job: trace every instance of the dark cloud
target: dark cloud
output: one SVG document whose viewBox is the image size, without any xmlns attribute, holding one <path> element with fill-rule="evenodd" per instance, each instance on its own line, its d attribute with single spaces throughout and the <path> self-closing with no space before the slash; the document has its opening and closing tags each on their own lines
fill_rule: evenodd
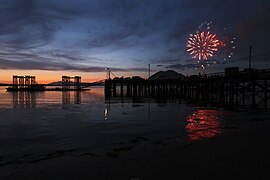
<svg viewBox="0 0 270 180">
<path fill-rule="evenodd" d="M 237 27 L 237 33 L 240 39 L 238 46 L 239 45 L 240 46 L 239 53 L 242 54 L 246 52 L 247 52 L 249 45 L 253 45 L 253 51 L 256 53 L 265 53 L 270 52 L 270 46 L 268 42 L 270 41 L 270 34 L 269 36 L 270 28 L 270 4 L 265 2 L 260 4 L 255 8 L 254 9 L 254 13 L 250 15 L 247 15 L 245 19 L 241 22 L 239 24 Z"/>
<path fill-rule="evenodd" d="M 163 67 L 165 66 L 161 64 L 159 64 L 155 66 L 159 67 Z"/>
<path fill-rule="evenodd" d="M 2 65 L 1 69 L 10 69 L 29 70 L 34 70 L 32 69 L 39 70 L 59 71 L 71 71 L 90 72 L 105 72 L 105 67 L 100 67 L 86 66 L 64 65 L 60 63 L 51 63 L 36 61 L 15 61 L 15 62 L 7 60 L 2 60 L 1 58 Z M 127 72 L 131 70 L 138 72 L 139 71 L 144 71 L 148 70 L 145 68 L 146 69 L 140 68 L 124 69 L 118 68 L 112 68 L 110 69 L 114 72 Z"/>
<path fill-rule="evenodd" d="M 219 61 L 215 59 L 211 59 L 213 60 L 201 61 L 199 63 L 195 62 L 197 63 L 190 63 L 180 64 L 182 63 L 173 64 L 166 66 L 166 68 L 179 69 L 183 70 L 188 69 L 193 69 L 202 67 L 202 65 L 206 67 L 209 66 L 225 64 L 228 62 L 224 61 Z M 186 60 L 183 62 L 191 62 L 191 60 Z"/>
<path fill-rule="evenodd" d="M 174 65 L 170 65 L 165 68 L 167 68 L 172 69 L 170 68 L 175 69 L 181 69 L 182 70 L 192 68 L 193 69 L 197 67 L 200 67 L 196 64 L 172 64 Z"/>
<path fill-rule="evenodd" d="M 258 64 L 256 63 L 268 62 L 270 57 L 270 52 L 268 53 L 256 54 L 252 54 L 251 58 L 253 62 L 253 63 Z M 249 55 L 246 56 L 242 56 L 237 58 L 231 59 L 233 60 L 226 62 L 229 63 L 237 63 L 239 64 L 247 62 L 245 63 L 247 64 L 249 60 Z"/>
<path fill-rule="evenodd" d="M 20 0 L 7 1 L 1 0 L 0 22 L 1 26 L 0 29 L 0 33 L 1 45 L 18 49 L 24 49 L 31 48 L 44 45 L 48 43 L 53 37 L 53 33 L 56 28 L 57 30 L 57 25 L 55 22 L 56 17 L 50 15 L 48 11 L 42 7 L 38 1 L 32 0 L 26 0 L 28 1 Z"/>
<path fill-rule="evenodd" d="M 167 57 L 165 58 L 152 59 L 151 58 L 150 63 L 155 64 L 170 64 L 179 62 L 184 61 L 180 58 Z"/>
<path fill-rule="evenodd" d="M 36 55 L 39 55 L 46 56 L 49 58 L 53 58 L 57 60 L 61 60 L 73 62 L 79 61 L 80 62 L 84 62 L 88 61 L 92 63 L 97 62 L 103 62 L 103 60 L 95 57 L 90 57 L 81 55 L 80 51 L 74 50 L 66 50 L 54 49 L 50 50 L 40 49 L 36 49 L 38 50 L 34 50 L 30 52 Z"/>
<path fill-rule="evenodd" d="M 176 10 L 172 3 L 163 1 L 131 1 L 127 0 L 115 1 L 110 0 L 108 1 L 104 1 L 96 2 L 95 7 L 99 7 L 99 11 L 97 13 L 94 8 L 93 10 L 97 14 L 93 14 L 91 9 L 88 15 L 89 19 L 99 20 L 107 23 L 96 24 L 96 26 L 88 28 L 89 38 L 84 42 L 85 46 L 90 48 L 113 47 L 113 49 L 123 49 L 139 45 L 140 46 L 149 46 L 149 44 L 146 44 L 145 39 L 170 27 L 172 21 L 171 16 L 172 9 Z M 94 36 L 94 34 L 98 34 L 98 36 Z"/>
<path fill-rule="evenodd" d="M 31 70 L 43 70 L 64 71 L 71 71 L 92 72 L 100 72 L 105 71 L 105 65 L 103 66 L 91 66 L 89 65 L 71 64 L 61 60 L 53 61 L 49 58 L 41 56 L 40 55 L 40 54 L 19 53 L 6 53 L 0 52 L 0 55 L 1 69 L 10 69 Z M 115 72 L 119 71 L 123 72 L 132 70 L 133 71 L 145 71 L 148 69 L 144 68 L 133 68 L 129 69 L 125 68 L 110 68 L 111 70 Z"/>
<path fill-rule="evenodd" d="M 1 68 L 23 69 L 65 70 L 102 71 L 104 66 L 110 66 L 123 62 L 123 58 L 127 59 L 123 67 L 132 66 L 130 70 L 139 71 L 144 71 L 144 68 L 132 69 L 133 66 L 140 67 L 142 63 L 151 63 L 159 67 L 176 68 L 194 68 L 198 63 L 190 58 L 186 51 L 186 41 L 190 33 L 194 32 L 202 21 L 214 21 L 215 30 L 219 33 L 222 28 L 228 26 L 232 27 L 232 34 L 236 35 L 238 40 L 236 56 L 225 64 L 245 63 L 248 49 L 250 43 L 254 48 L 254 54 L 264 54 L 270 51 L 268 43 L 270 39 L 269 33 L 270 29 L 270 9 L 269 2 L 265 1 L 239 0 L 207 0 L 203 1 L 199 0 L 143 0 L 93 0 L 89 1 L 83 0 L 49 0 L 45 1 L 39 0 L 0 0 L 0 56 Z M 266 63 L 268 56 L 258 57 L 253 60 Z M 97 56 L 96 52 L 106 55 L 106 59 L 111 59 L 110 62 Z M 215 57 L 216 64 L 223 65 L 218 57 Z M 125 71 L 124 68 L 115 68 L 115 71 Z M 122 61 L 117 61 L 120 56 Z M 75 36 L 72 32 L 78 32 Z M 126 53 L 127 48 L 130 53 Z M 83 52 L 88 52 L 86 56 Z"/>
</svg>

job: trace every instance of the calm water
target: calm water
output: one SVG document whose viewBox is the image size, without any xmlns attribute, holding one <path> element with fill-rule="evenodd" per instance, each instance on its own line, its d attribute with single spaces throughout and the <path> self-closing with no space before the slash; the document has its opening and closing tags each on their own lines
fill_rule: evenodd
<svg viewBox="0 0 270 180">
<path fill-rule="evenodd" d="M 93 88 L 88 92 L 24 92 L 14 93 L 6 92 L 4 86 L 0 89 L 0 166 L 33 162 L 43 159 L 65 155 L 80 156 L 86 153 L 102 155 L 110 152 L 113 148 L 128 145 L 136 146 L 143 143 L 154 144 L 165 144 L 169 142 L 184 143 L 188 143 L 191 141 L 197 141 L 218 136 L 223 133 L 229 127 L 237 127 L 244 121 L 254 118 L 266 118 L 270 116 L 265 112 L 258 115 L 252 113 L 233 111 L 227 111 L 221 108 L 203 107 L 197 107 L 186 105 L 185 101 L 175 100 L 133 99 L 111 99 L 106 102 L 103 93 L 103 88 Z"/>
</svg>

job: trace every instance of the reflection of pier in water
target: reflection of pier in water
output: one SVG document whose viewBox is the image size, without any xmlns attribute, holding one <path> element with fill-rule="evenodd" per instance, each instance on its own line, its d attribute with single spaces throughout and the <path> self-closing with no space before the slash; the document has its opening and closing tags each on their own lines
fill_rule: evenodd
<svg viewBox="0 0 270 180">
<path fill-rule="evenodd" d="M 65 107 L 63 108 L 67 108 L 68 106 L 69 105 L 70 105 L 72 100 L 71 100 L 72 98 L 71 97 L 72 95 L 70 94 L 73 94 L 73 103 L 76 104 L 81 104 L 81 91 L 72 91 L 74 92 L 67 91 L 63 91 L 62 94 L 62 103 Z"/>
<path fill-rule="evenodd" d="M 36 96 L 35 92 L 27 91 L 21 91 L 19 92 L 13 92 L 13 107 L 14 109 L 21 108 L 19 109 L 35 108 L 36 106 Z"/>
<path fill-rule="evenodd" d="M 220 113 L 220 112 L 216 110 L 211 110 L 205 109 L 203 110 L 201 109 L 196 111 L 191 115 L 189 116 L 187 121 L 188 123 L 186 126 L 186 130 L 188 133 L 189 139 L 193 141 L 194 140 L 199 140 L 205 138 L 210 138 L 216 136 L 216 135 L 221 133 L 221 125 L 219 121 Z"/>
<path fill-rule="evenodd" d="M 21 109 L 36 108 L 37 104 L 37 95 L 39 100 L 40 100 L 40 95 L 44 96 L 44 92 L 25 91 L 15 91 L 17 92 L 12 92 L 12 100 L 13 108 L 16 109 Z M 63 91 L 62 94 L 62 105 L 66 108 L 68 108 L 70 104 L 81 104 L 81 91 L 72 91 L 74 92 L 68 91 Z M 61 104 L 61 100 L 59 103 Z"/>
</svg>

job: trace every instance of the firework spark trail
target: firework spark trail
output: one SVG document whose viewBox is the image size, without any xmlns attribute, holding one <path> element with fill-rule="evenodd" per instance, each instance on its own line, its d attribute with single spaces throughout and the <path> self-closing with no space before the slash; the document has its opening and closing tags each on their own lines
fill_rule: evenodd
<svg viewBox="0 0 270 180">
<path fill-rule="evenodd" d="M 191 55 L 193 58 L 197 58 L 200 60 L 207 60 L 208 58 L 213 56 L 214 52 L 218 51 L 218 47 L 220 43 L 221 42 L 217 39 L 216 34 L 212 34 L 208 31 L 209 32 L 203 32 L 195 34 L 191 34 L 187 44 L 187 50 Z"/>
</svg>

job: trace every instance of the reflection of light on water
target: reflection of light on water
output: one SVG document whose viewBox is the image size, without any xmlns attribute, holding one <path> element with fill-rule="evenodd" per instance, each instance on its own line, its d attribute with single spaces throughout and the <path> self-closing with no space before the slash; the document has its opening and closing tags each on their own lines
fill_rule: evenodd
<svg viewBox="0 0 270 180">
<path fill-rule="evenodd" d="M 198 110 L 193 113 L 193 114 L 189 116 L 187 121 L 188 123 L 186 126 L 186 130 L 188 133 L 189 139 L 193 141 L 194 140 L 199 140 L 203 138 L 210 138 L 217 135 L 221 133 L 221 125 L 219 121 L 220 112 L 216 110 Z"/>
<path fill-rule="evenodd" d="M 104 117 L 105 120 L 108 120 L 108 110 L 109 109 L 105 108 Z"/>
<path fill-rule="evenodd" d="M 110 104 L 110 100 L 107 104 L 106 102 L 106 106 L 104 112 L 104 120 L 108 120 L 109 118 Z"/>
</svg>

